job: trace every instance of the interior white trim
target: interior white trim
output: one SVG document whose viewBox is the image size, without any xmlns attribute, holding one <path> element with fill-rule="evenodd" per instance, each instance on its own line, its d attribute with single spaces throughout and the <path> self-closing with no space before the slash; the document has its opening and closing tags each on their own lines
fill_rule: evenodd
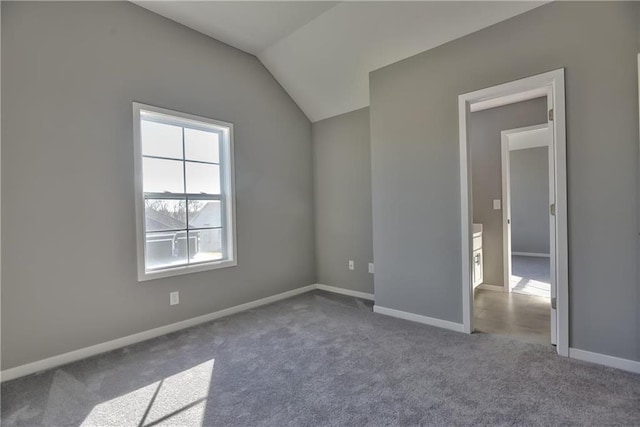
<svg viewBox="0 0 640 427">
<path fill-rule="evenodd" d="M 606 366 L 640 374 L 640 361 L 636 361 L 587 351 L 574 348 L 569 348 L 569 357 L 573 359 L 584 361 Z"/>
<path fill-rule="evenodd" d="M 549 258 L 551 254 L 547 253 L 543 253 L 523 252 L 518 252 L 512 251 L 512 255 L 520 256 L 537 257 L 542 257 Z"/>
<path fill-rule="evenodd" d="M 428 325 L 451 330 L 458 332 L 464 332 L 464 325 L 459 323 L 444 320 L 425 316 L 380 306 L 374 304 L 373 309 L 374 313 L 385 315 L 402 319 Z"/>
<path fill-rule="evenodd" d="M 316 289 L 330 292 L 345 295 L 359 298 L 371 301 L 375 301 L 374 294 L 351 290 L 349 289 L 337 287 L 321 284 L 316 284 Z"/>
<path fill-rule="evenodd" d="M 469 333 L 473 332 L 473 292 L 471 284 L 472 235 L 471 231 L 472 215 L 472 202 L 470 164 L 468 160 L 468 143 L 469 123 L 468 119 L 472 105 L 498 99 L 513 101 L 512 96 L 519 93 L 524 93 L 539 89 L 550 90 L 551 94 L 548 98 L 554 113 L 553 121 L 554 149 L 555 194 L 556 258 L 556 273 L 557 293 L 556 297 L 557 317 L 557 353 L 567 357 L 569 353 L 569 286 L 567 203 L 565 97 L 564 68 L 464 94 L 458 96 L 459 115 L 459 142 L 461 218 L 462 294 L 462 313 L 464 332 Z"/>
<path fill-rule="evenodd" d="M 370 296 L 372 300 L 374 295 L 337 287 L 319 284 L 313 284 L 279 294 L 200 316 L 138 333 L 66 353 L 8 369 L 0 372 L 0 382 L 7 381 L 60 366 L 130 345 L 134 344 L 234 314 L 291 297 L 317 289 L 335 293 L 368 299 L 364 296 Z M 640 362 L 573 348 L 569 348 L 569 358 L 595 363 L 632 372 L 640 373 Z M 460 332 L 464 332 L 464 324 L 457 323 L 374 305 L 373 310 L 376 313 Z M 501 287 L 483 284 L 482 286 Z"/>
<path fill-rule="evenodd" d="M 531 148 L 549 146 L 549 142 L 546 136 L 549 127 L 547 123 L 543 124 L 507 130 L 502 131 L 501 134 L 502 139 L 506 138 L 509 151 L 526 149 Z"/>
<path fill-rule="evenodd" d="M 374 295 L 337 287 L 318 284 L 312 284 L 303 287 L 218 311 L 138 333 L 87 347 L 8 369 L 0 372 L 0 383 L 70 363 L 130 345 L 134 344 L 194 326 L 234 314 L 291 297 L 317 289 L 339 294 L 351 296 L 374 301 Z"/>
<path fill-rule="evenodd" d="M 511 292 L 514 286 L 511 281 L 512 269 L 512 255 L 519 255 L 512 251 L 511 214 L 511 178 L 510 151 L 539 147 L 548 147 L 549 175 L 550 194 L 552 194 L 551 190 L 554 186 L 555 178 L 551 165 L 553 161 L 553 153 L 550 146 L 550 140 L 552 136 L 549 132 L 549 123 L 505 130 L 501 131 L 501 167 L 502 171 L 503 233 L 503 286 L 505 292 Z M 552 96 L 550 88 L 543 88 L 546 97 Z M 552 309 L 552 325 L 555 325 L 556 312 Z M 555 344 L 556 335 L 552 326 L 552 343 Z M 549 232 L 555 234 L 555 228 L 551 227 Z"/>
<path fill-rule="evenodd" d="M 512 94 L 502 97 L 489 99 L 475 103 L 470 108 L 470 112 L 475 112 L 498 107 L 524 101 L 546 96 L 546 89 L 542 88 L 534 88 L 534 89 L 527 91 Z"/>
<path fill-rule="evenodd" d="M 3 382 L 63 365 L 103 353 L 164 335 L 237 313 L 285 299 L 316 289 L 317 285 L 313 284 L 289 291 L 207 314 L 167 325 L 127 336 L 51 357 L 5 370 L 0 373 L 0 381 Z"/>
<path fill-rule="evenodd" d="M 501 172 L 502 202 L 503 206 L 502 211 L 503 239 L 503 288 L 505 292 L 511 292 L 511 281 L 512 263 L 511 250 L 512 242 L 510 228 L 511 209 L 510 166 L 510 135 L 509 131 L 501 131 Z"/>
</svg>

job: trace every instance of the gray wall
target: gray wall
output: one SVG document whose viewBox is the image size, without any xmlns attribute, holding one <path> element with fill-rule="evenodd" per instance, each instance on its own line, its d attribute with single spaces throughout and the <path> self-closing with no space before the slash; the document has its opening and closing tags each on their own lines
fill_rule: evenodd
<svg viewBox="0 0 640 427">
<path fill-rule="evenodd" d="M 256 58 L 126 2 L 2 3 L 2 352 L 2 369 L 12 367 L 315 283 L 313 224 L 311 123 Z M 131 104 L 133 100 L 235 123 L 238 251 L 238 267 L 137 283 L 136 278 L 136 247 Z M 180 290 L 180 305 L 169 307 L 169 291 Z"/>
<path fill-rule="evenodd" d="M 638 101 L 637 96 L 638 4 L 626 2 L 553 2 L 514 18 L 381 69 L 370 74 L 371 104 L 372 186 L 376 304 L 454 322 L 462 322 L 460 231 L 460 198 L 457 95 L 559 68 L 566 67 L 570 292 L 570 346 L 581 349 L 640 361 L 638 254 Z"/>
<path fill-rule="evenodd" d="M 314 123 L 312 127 L 314 162 L 315 225 L 316 237 L 316 260 L 318 283 L 345 288 L 373 294 L 373 275 L 368 273 L 368 263 L 373 261 L 371 194 L 371 178 L 369 109 L 365 108 Z M 348 260 L 355 260 L 355 271 L 348 270 Z"/>
<path fill-rule="evenodd" d="M 510 151 L 511 235 L 511 248 L 513 252 L 520 252 L 549 254 L 550 249 L 549 242 L 549 199 L 548 146 Z"/>
<path fill-rule="evenodd" d="M 483 224 L 483 282 L 489 284 L 503 286 L 504 279 L 503 268 L 503 210 L 493 210 L 493 199 L 502 200 L 501 131 L 505 130 L 546 123 L 547 115 L 547 101 L 545 97 L 496 108 L 475 112 L 470 115 L 470 125 L 469 140 L 472 174 L 473 222 Z"/>
</svg>

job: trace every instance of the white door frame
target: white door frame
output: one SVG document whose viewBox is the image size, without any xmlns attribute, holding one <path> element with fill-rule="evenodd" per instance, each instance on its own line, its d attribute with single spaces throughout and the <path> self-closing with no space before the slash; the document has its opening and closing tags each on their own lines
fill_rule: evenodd
<svg viewBox="0 0 640 427">
<path fill-rule="evenodd" d="M 501 131 L 501 151 L 503 226 L 503 270 L 504 292 L 511 292 L 513 288 L 511 281 L 512 270 L 511 225 L 511 198 L 510 153 L 515 150 L 527 149 L 538 147 L 547 147 L 548 171 L 548 205 L 551 206 L 555 201 L 555 185 L 553 141 L 553 121 L 543 124 Z M 557 287 L 554 262 L 555 256 L 555 250 L 556 234 L 554 217 L 548 213 L 549 227 L 549 254 L 535 254 L 541 256 L 548 256 L 550 260 L 550 297 L 557 297 Z M 551 307 L 550 314 L 551 344 L 557 344 L 557 310 Z"/>
<path fill-rule="evenodd" d="M 555 178 L 555 227 L 556 231 L 555 256 L 551 258 L 552 268 L 556 273 L 557 353 L 568 357 L 569 343 L 568 238 L 567 213 L 566 158 L 565 89 L 564 68 L 460 95 L 458 100 L 459 108 L 459 121 L 461 209 L 462 298 L 464 332 L 469 333 L 473 332 L 473 290 L 471 284 L 472 240 L 472 224 L 473 220 L 471 182 L 471 164 L 468 157 L 469 149 L 469 116 L 472 111 L 504 105 L 541 96 L 547 93 L 549 109 L 553 111 L 553 152 L 555 161 L 553 167 Z"/>
<path fill-rule="evenodd" d="M 542 132 L 549 132 L 549 125 L 546 123 L 537 125 L 505 130 L 501 132 L 501 153 L 502 187 L 503 241 L 503 287 L 505 292 L 511 292 L 513 288 L 510 283 L 510 279 L 512 271 L 511 254 L 511 205 L 510 201 L 511 197 L 510 170 L 510 151 L 538 147 L 548 147 L 550 151 L 548 156 L 549 164 L 549 182 L 550 188 L 555 188 L 553 170 L 553 154 L 549 141 L 551 135 L 541 135 Z M 541 138 L 538 136 L 545 136 Z"/>
</svg>

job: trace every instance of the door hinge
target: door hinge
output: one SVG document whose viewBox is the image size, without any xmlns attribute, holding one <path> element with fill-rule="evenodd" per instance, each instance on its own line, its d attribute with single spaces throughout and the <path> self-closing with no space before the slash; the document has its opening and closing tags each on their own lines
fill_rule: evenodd
<svg viewBox="0 0 640 427">
<path fill-rule="evenodd" d="M 554 109 L 550 109 L 548 112 L 548 119 L 549 121 L 553 121 L 554 119 Z"/>
<path fill-rule="evenodd" d="M 556 297 L 552 297 L 551 300 L 551 307 L 552 309 L 556 309 Z"/>
<path fill-rule="evenodd" d="M 550 206 L 550 215 L 555 216 L 556 214 L 556 207 L 555 203 L 552 203 Z"/>
</svg>

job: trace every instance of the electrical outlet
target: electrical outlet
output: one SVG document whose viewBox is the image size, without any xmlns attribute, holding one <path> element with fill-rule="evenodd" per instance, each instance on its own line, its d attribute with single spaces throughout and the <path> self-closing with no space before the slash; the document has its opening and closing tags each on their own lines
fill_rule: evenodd
<svg viewBox="0 0 640 427">
<path fill-rule="evenodd" d="M 501 208 L 501 200 L 499 199 L 494 199 L 493 202 L 493 209 L 496 210 L 500 210 Z"/>
<path fill-rule="evenodd" d="M 170 305 L 175 305 L 179 304 L 179 292 L 177 291 L 175 292 L 171 292 L 170 295 Z"/>
<path fill-rule="evenodd" d="M 355 266 L 354 268 L 354 262 L 353 260 L 349 260 L 348 262 L 348 266 L 349 270 L 354 270 Z"/>
<path fill-rule="evenodd" d="M 368 263 L 368 272 L 372 274 L 374 274 L 374 263 Z"/>
</svg>

